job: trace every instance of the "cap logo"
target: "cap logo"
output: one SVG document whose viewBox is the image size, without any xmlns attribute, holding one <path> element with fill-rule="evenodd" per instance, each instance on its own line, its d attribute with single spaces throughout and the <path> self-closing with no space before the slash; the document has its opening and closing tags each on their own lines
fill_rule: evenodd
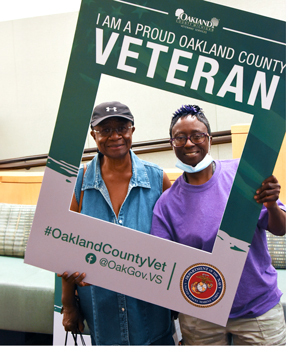
<svg viewBox="0 0 300 363">
<path fill-rule="evenodd" d="M 109 112 L 111 110 L 115 112 L 117 112 L 117 108 L 115 107 L 109 108 L 111 107 L 106 107 L 106 111 Z"/>
</svg>

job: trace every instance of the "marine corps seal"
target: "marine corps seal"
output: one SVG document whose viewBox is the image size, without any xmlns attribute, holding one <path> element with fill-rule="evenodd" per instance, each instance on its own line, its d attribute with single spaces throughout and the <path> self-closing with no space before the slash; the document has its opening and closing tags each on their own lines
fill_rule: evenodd
<svg viewBox="0 0 300 363">
<path fill-rule="evenodd" d="M 199 263 L 200 264 L 195 264 L 186 269 L 181 278 L 180 282 L 180 286 L 181 292 L 185 299 L 191 304 L 195 306 L 204 308 L 212 306 L 216 304 L 221 300 L 225 293 L 226 285 L 224 277 L 220 271 L 215 267 L 209 264 Z"/>
</svg>

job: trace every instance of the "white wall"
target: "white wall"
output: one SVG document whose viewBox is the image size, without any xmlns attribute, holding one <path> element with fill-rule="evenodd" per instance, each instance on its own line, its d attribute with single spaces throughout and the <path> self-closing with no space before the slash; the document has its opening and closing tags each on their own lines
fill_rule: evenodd
<svg viewBox="0 0 300 363">
<path fill-rule="evenodd" d="M 0 115 L 0 130 L 1 138 L 0 159 L 48 153 L 55 123 L 66 72 L 77 19 L 77 12 L 56 15 L 30 18 L 12 21 L 0 22 L 0 98 L 1 102 Z"/>
<path fill-rule="evenodd" d="M 0 114 L 0 133 L 1 137 L 0 160 L 32 155 L 48 154 L 66 73 L 78 12 L 66 13 L 14 20 L 0 22 L 0 97 L 1 101 Z M 129 105 L 136 119 L 136 130 L 133 141 L 150 140 L 168 137 L 168 129 L 172 112 L 185 103 L 193 103 L 192 99 L 106 76 L 102 76 L 97 97 L 96 104 L 105 100 L 119 100 Z M 279 19 L 285 21 L 285 0 L 210 0 L 212 2 Z M 201 105 L 210 121 L 213 131 L 230 129 L 231 124 L 238 123 L 251 123 L 251 116 L 239 113 L 235 111 L 202 102 Z M 160 153 L 146 154 L 141 157 L 145 159 L 156 162 L 166 169 L 174 166 L 174 156 L 172 151 Z M 231 144 L 213 147 L 212 153 L 215 158 L 231 158 Z M 94 141 L 89 137 L 86 143 L 86 147 L 94 147 Z M 105 88 L 105 99 L 101 97 Z M 143 100 L 147 100 L 147 110 L 145 106 Z"/>
</svg>

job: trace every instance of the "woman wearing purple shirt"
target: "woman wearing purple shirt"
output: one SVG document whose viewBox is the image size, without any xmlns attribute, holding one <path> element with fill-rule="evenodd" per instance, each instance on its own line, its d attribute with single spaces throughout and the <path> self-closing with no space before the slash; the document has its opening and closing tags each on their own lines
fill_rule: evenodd
<svg viewBox="0 0 300 363">
<path fill-rule="evenodd" d="M 156 204 L 153 216 L 151 234 L 196 248 L 211 252 L 237 170 L 239 160 L 213 160 L 210 154 L 211 139 L 211 132 L 209 124 L 201 109 L 197 106 L 185 105 L 174 113 L 170 128 L 171 143 L 178 160 L 176 166 L 185 171 L 175 182 L 170 189 L 164 192 Z M 285 235 L 286 219 L 285 206 L 279 201 L 280 185 L 275 177 L 271 176 L 264 181 L 254 197 L 257 202 L 263 205 L 252 242 L 226 327 L 222 327 L 212 323 L 180 313 L 179 318 L 183 339 L 185 345 L 223 345 L 230 344 L 231 336 L 234 345 L 285 345 L 285 323 L 283 310 L 280 300 L 282 294 L 277 285 L 277 273 L 271 262 L 271 258 L 268 249 L 265 229 L 276 235 Z"/>
</svg>

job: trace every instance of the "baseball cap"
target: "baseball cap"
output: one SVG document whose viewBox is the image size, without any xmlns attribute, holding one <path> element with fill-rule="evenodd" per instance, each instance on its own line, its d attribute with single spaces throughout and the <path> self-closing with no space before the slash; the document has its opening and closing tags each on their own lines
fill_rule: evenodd
<svg viewBox="0 0 300 363">
<path fill-rule="evenodd" d="M 106 119 L 113 117 L 120 117 L 130 121 L 134 124 L 134 118 L 129 108 L 125 105 L 117 101 L 113 101 L 111 102 L 105 102 L 98 105 L 94 108 L 91 120 L 90 122 L 91 126 L 95 126 Z"/>
</svg>

